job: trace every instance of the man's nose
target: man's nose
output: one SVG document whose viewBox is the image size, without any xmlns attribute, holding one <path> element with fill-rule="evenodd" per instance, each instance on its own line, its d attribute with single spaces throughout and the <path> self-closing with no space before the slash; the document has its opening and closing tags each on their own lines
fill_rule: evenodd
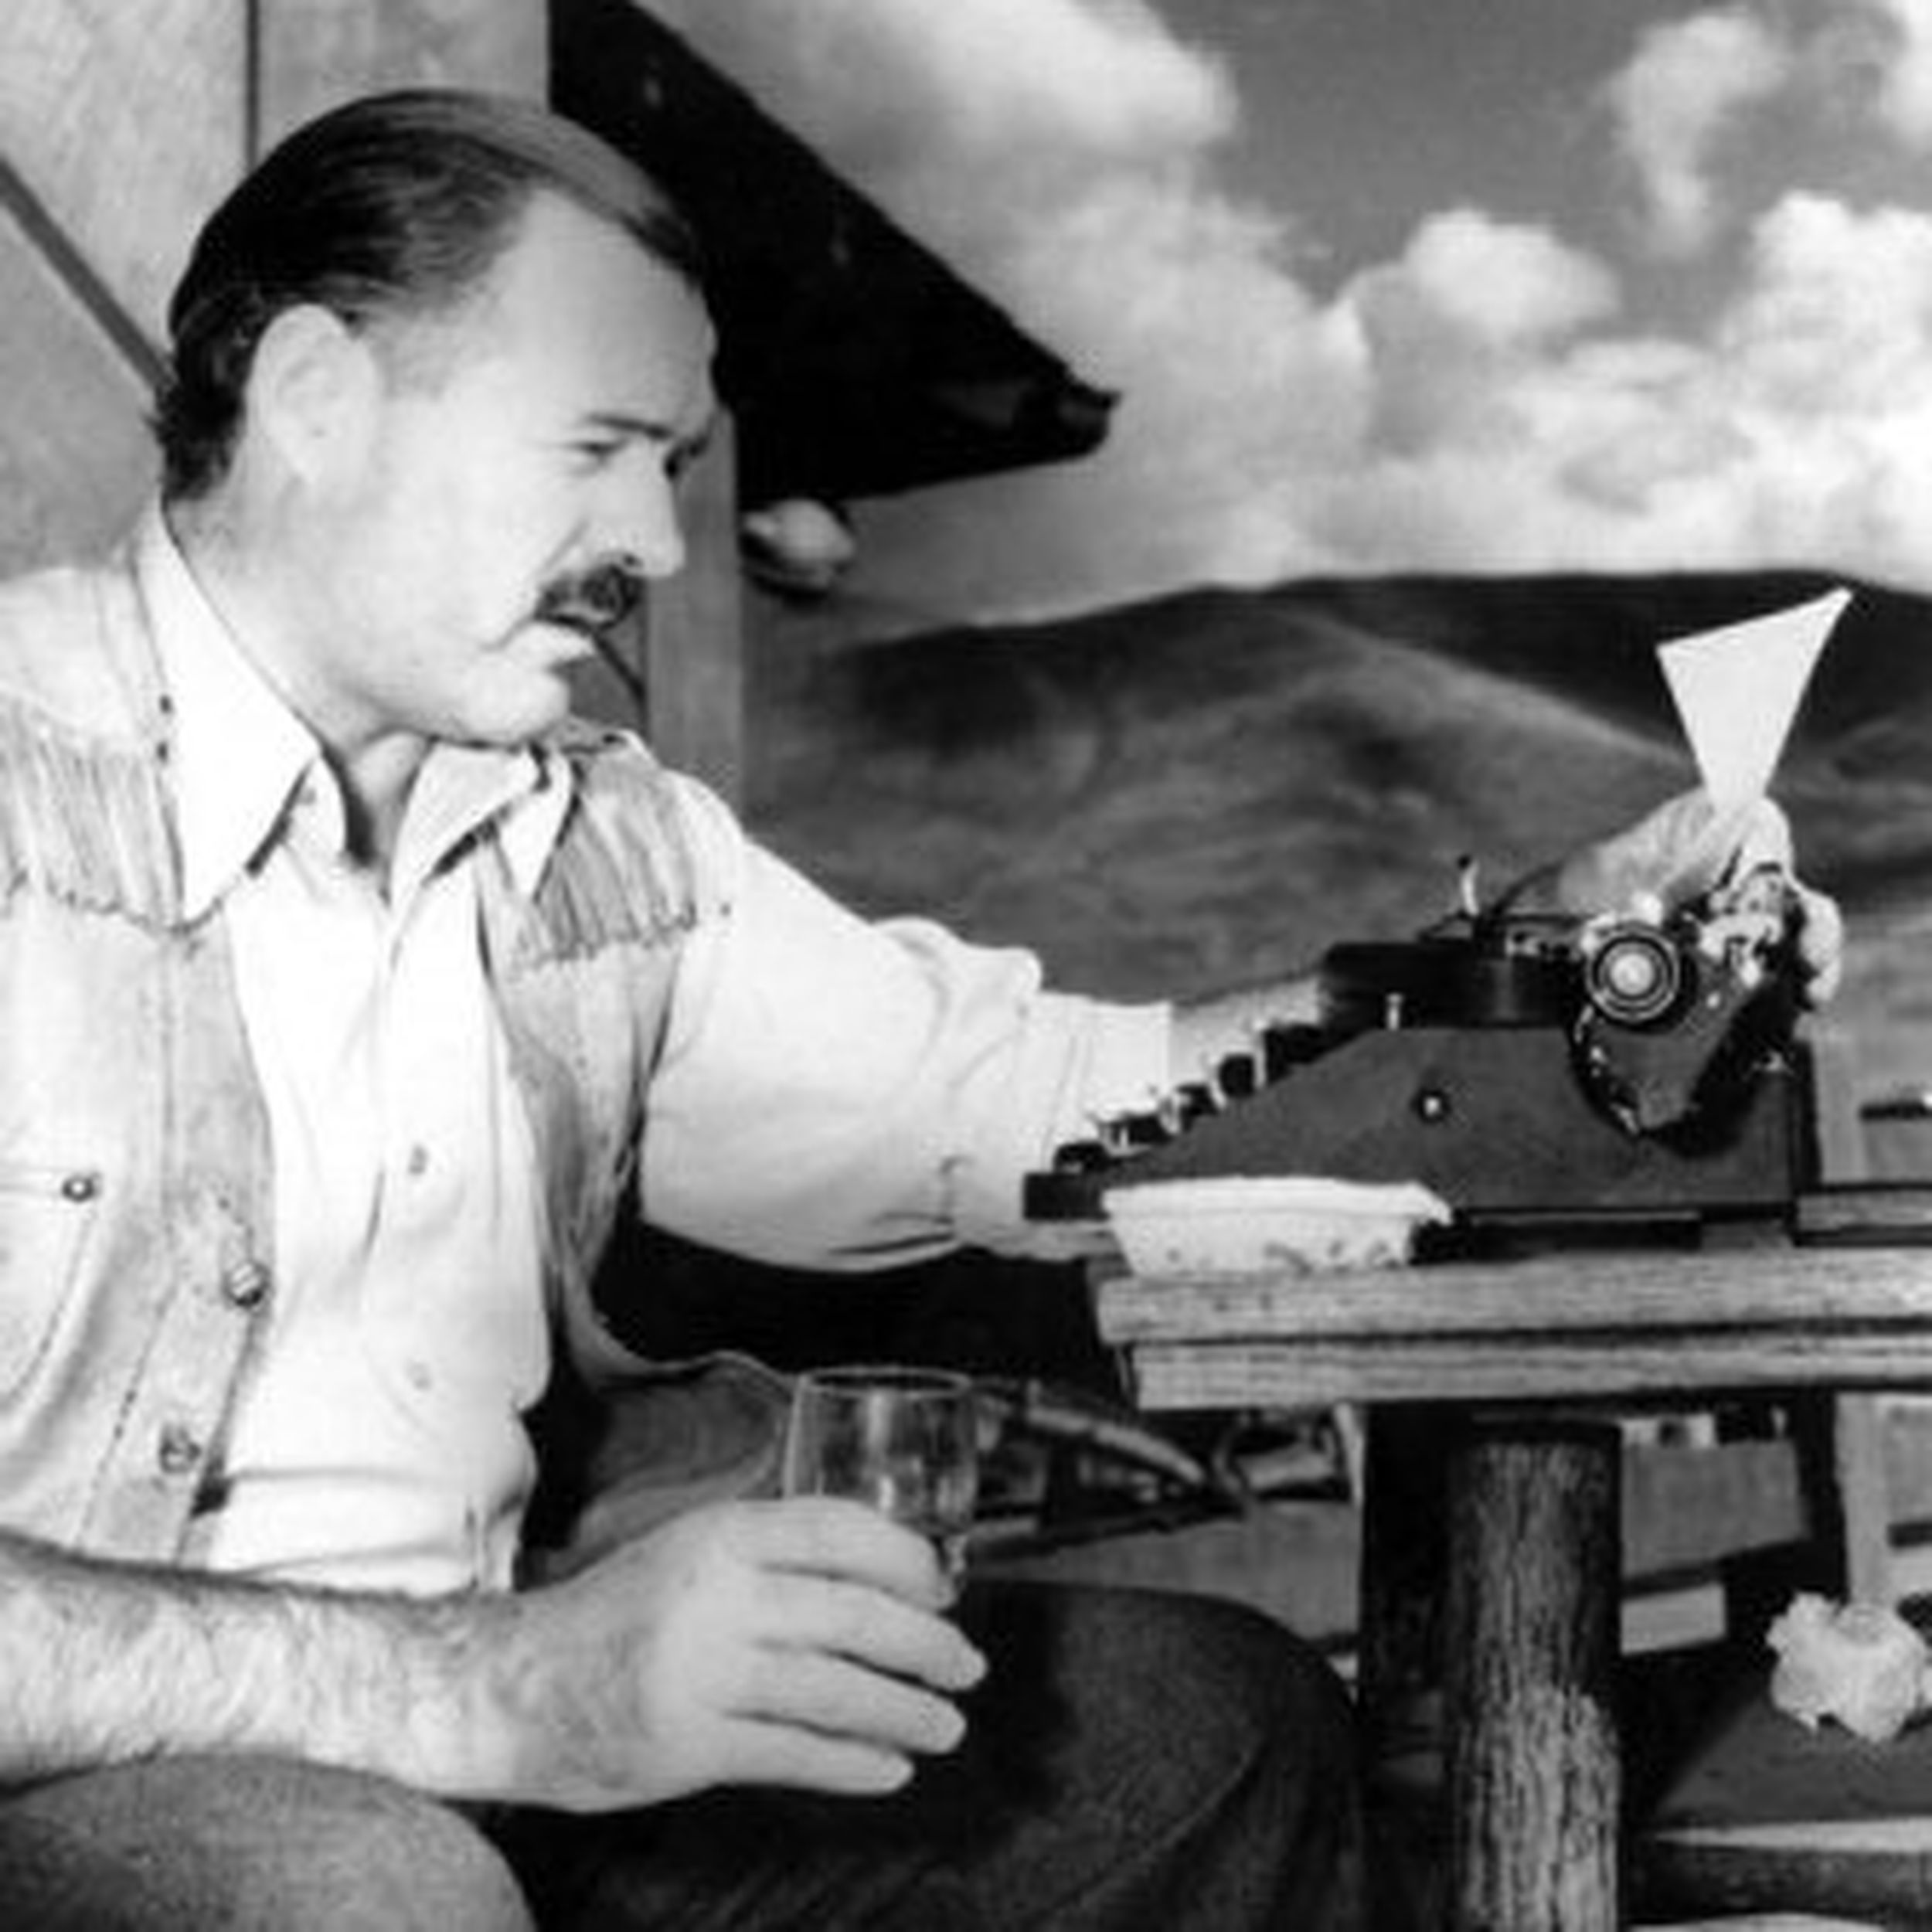
<svg viewBox="0 0 1932 1932">
<path fill-rule="evenodd" d="M 660 464 L 648 458 L 637 464 L 620 488 L 614 489 L 602 535 L 608 547 L 631 560 L 639 573 L 649 579 L 663 578 L 675 573 L 683 566 L 687 549 L 673 485 Z"/>
</svg>

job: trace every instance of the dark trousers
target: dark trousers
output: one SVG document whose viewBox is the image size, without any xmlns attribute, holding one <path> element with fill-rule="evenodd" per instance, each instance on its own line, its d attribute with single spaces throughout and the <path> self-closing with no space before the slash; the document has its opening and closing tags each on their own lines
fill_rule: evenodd
<svg viewBox="0 0 1932 1932">
<path fill-rule="evenodd" d="M 381 1781 L 273 1760 L 182 1759 L 63 1779 L 0 1801 L 0 1925 L 38 1927 L 341 1929 L 495 1932 L 512 1927 L 714 1928 L 1076 1932 L 1343 1932 L 1366 1921 L 1349 1709 L 1337 1682 L 1311 1652 L 1264 1617 L 1216 1601 L 1144 1593 L 976 1583 L 961 1608 L 994 1665 L 968 1703 L 968 1740 L 953 1758 L 927 1764 L 906 1792 L 879 1801 L 722 1792 L 620 1817 L 581 1818 L 525 1811 L 467 1815 Z"/>
</svg>

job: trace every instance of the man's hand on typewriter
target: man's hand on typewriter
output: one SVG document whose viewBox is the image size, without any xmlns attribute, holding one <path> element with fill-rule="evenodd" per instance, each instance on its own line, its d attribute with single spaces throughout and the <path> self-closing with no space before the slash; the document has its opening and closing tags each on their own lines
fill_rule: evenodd
<svg viewBox="0 0 1932 1932">
<path fill-rule="evenodd" d="M 1175 1008 L 1170 1052 L 1170 1082 L 1174 1089 L 1209 1078 L 1224 1059 L 1251 1053 L 1264 1030 L 1271 1027 L 1313 1025 L 1319 1016 L 1319 997 L 1316 978 L 1309 976 L 1233 992 Z"/>
<path fill-rule="evenodd" d="M 1777 876 L 1791 894 L 1787 934 L 1794 947 L 1802 997 L 1808 1005 L 1821 1006 L 1836 990 L 1842 969 L 1843 924 L 1835 901 L 1795 879 L 1790 827 L 1782 809 L 1767 798 L 1728 811 L 1719 811 L 1701 787 L 1674 797 L 1622 832 L 1580 849 L 1544 873 L 1532 875 L 1509 895 L 1509 903 L 1528 910 L 1539 906 L 1583 916 L 1625 912 L 1648 901 L 1662 913 L 1694 904 L 1761 872 Z"/>
</svg>

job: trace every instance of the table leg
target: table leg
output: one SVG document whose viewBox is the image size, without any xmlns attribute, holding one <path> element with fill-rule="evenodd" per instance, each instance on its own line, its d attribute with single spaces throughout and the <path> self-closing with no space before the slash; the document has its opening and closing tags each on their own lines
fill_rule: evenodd
<svg viewBox="0 0 1932 1932">
<path fill-rule="evenodd" d="M 1447 1914 L 1454 1932 L 1617 1932 L 1620 1759 L 1613 1704 L 1619 1631 L 1621 1435 L 1613 1423 L 1509 1415 L 1476 1418 L 1451 1452 L 1448 1473 L 1449 1565 L 1443 1662 L 1447 1757 Z"/>
</svg>

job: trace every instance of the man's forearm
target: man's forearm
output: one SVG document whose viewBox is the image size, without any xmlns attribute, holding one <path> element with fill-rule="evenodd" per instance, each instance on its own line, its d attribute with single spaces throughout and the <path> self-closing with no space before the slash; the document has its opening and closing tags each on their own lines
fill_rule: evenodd
<svg viewBox="0 0 1932 1932">
<path fill-rule="evenodd" d="M 478 1721 L 478 1699 L 490 1675 L 483 1665 L 499 1621 L 515 1613 L 506 1601 L 477 1597 L 419 1601 L 283 1589 L 197 1573 L 90 1561 L 17 1537 L 0 1535 L 0 1782 L 22 1781 L 138 1758 L 191 1752 L 280 1753 L 381 1774 L 447 1795 L 485 1795 L 506 1784 L 506 1767 L 488 1763 L 490 1728 Z"/>
</svg>

